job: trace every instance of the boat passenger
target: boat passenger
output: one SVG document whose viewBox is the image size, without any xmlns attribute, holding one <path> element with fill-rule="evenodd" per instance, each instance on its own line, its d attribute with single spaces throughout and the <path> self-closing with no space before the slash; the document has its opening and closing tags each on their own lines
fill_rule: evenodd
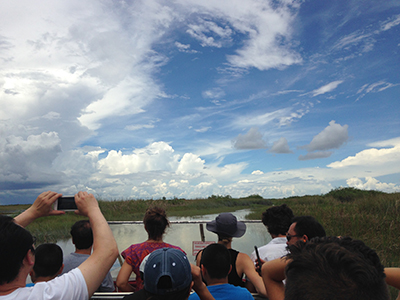
<svg viewBox="0 0 400 300">
<path fill-rule="evenodd" d="M 289 246 L 289 256 L 266 262 L 262 267 L 262 276 L 267 289 L 269 300 L 316 300 L 320 299 L 345 300 L 363 299 L 368 300 L 390 300 L 385 277 L 384 269 L 376 252 L 368 247 L 361 241 L 352 239 L 348 237 L 317 237 L 305 242 L 301 241 Z M 395 286 L 394 275 L 388 269 L 389 280 Z M 282 285 L 282 279 L 286 277 L 286 285 Z"/>
<path fill-rule="evenodd" d="M 107 222 L 102 214 L 97 201 L 93 195 L 86 192 L 80 192 L 75 195 L 75 201 L 78 208 L 77 213 L 89 218 L 93 230 L 94 244 L 92 255 L 76 269 L 60 277 L 55 278 L 49 281 L 36 283 L 33 287 L 26 287 L 26 278 L 34 266 L 35 258 L 34 237 L 24 228 L 37 218 L 52 215 L 58 215 L 66 212 L 53 210 L 53 204 L 62 194 L 49 191 L 39 195 L 32 206 L 13 219 L 7 216 L 0 216 L 0 300 L 38 299 L 66 299 L 83 300 L 91 297 L 115 261 L 118 255 L 117 243 Z"/>
<path fill-rule="evenodd" d="M 216 243 L 208 245 L 204 250 L 203 248 L 200 266 L 202 277 L 206 284 L 208 289 L 213 297 L 217 300 L 254 300 L 254 299 L 250 292 L 245 288 L 228 283 L 228 275 L 232 267 L 230 260 L 230 254 L 228 249 L 223 245 Z M 189 296 L 189 300 L 200 300 L 199 296 L 195 293 Z"/>
<path fill-rule="evenodd" d="M 89 220 L 78 220 L 71 228 L 70 233 L 72 237 L 72 242 L 75 247 L 75 252 L 71 253 L 64 258 L 64 268 L 61 274 L 67 273 L 77 267 L 91 255 L 93 246 L 93 235 Z M 111 292 L 115 290 L 113 279 L 111 273 L 109 271 L 99 287 L 95 292 Z"/>
<path fill-rule="evenodd" d="M 258 294 L 264 297 L 267 297 L 266 290 L 261 277 L 257 272 L 253 263 L 249 256 L 246 254 L 232 249 L 232 237 L 240 237 L 244 235 L 246 230 L 246 226 L 244 222 L 238 221 L 234 215 L 230 213 L 221 213 L 216 218 L 216 219 L 206 224 L 206 229 L 218 235 L 218 243 L 227 247 L 230 253 L 232 269 L 228 277 L 228 282 L 231 284 L 244 287 L 246 282 L 242 279 L 246 275 L 247 280 L 251 281 L 255 288 Z M 202 252 L 200 251 L 196 258 L 197 265 L 200 266 Z"/>
<path fill-rule="evenodd" d="M 156 300 L 187 300 L 190 294 L 192 287 L 199 296 L 201 300 L 214 300 L 213 296 L 209 292 L 203 281 L 198 267 L 190 264 L 185 254 L 180 250 L 172 248 L 164 248 L 162 249 L 157 249 L 147 256 L 147 261 L 142 263 L 143 267 L 144 288 L 139 291 L 124 297 L 123 300 L 145 300 L 149 299 Z"/>
<path fill-rule="evenodd" d="M 292 222 L 294 215 L 292 211 L 286 204 L 283 204 L 279 206 L 273 206 L 267 209 L 262 214 L 262 221 L 272 238 L 270 242 L 265 245 L 258 248 L 259 256 L 263 261 L 267 261 L 275 259 L 283 256 L 287 254 L 286 241 L 287 243 L 286 235 Z M 250 257 L 255 264 L 257 257 L 254 250 L 250 256 Z"/>
<path fill-rule="evenodd" d="M 164 242 L 163 237 L 167 227 L 169 227 L 169 222 L 167 218 L 165 210 L 159 207 L 151 207 L 146 210 L 143 221 L 145 229 L 148 235 L 148 239 L 144 242 L 132 245 L 121 253 L 121 254 L 125 260 L 121 268 L 117 277 L 116 284 L 119 291 L 132 292 L 141 290 L 143 287 L 143 281 L 140 275 L 140 265 L 145 256 L 157 249 L 164 248 L 175 248 L 185 253 L 181 248 Z M 133 271 L 136 275 L 136 288 L 129 283 L 129 279 Z"/>
<path fill-rule="evenodd" d="M 31 272 L 30 273 L 32 284 L 27 284 L 27 286 L 32 286 L 38 282 L 43 282 L 51 280 L 58 276 L 62 271 L 64 267 L 63 260 L 63 252 L 60 246 L 54 243 L 45 243 L 38 246 L 35 250 L 35 263 Z"/>
</svg>

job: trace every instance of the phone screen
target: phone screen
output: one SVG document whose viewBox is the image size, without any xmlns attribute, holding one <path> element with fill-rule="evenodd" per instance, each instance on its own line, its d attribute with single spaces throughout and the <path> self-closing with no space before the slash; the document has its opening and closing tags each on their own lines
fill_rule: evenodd
<svg viewBox="0 0 400 300">
<path fill-rule="evenodd" d="M 74 196 L 70 196 L 72 197 L 62 197 L 58 198 L 57 203 L 57 209 L 60 210 L 75 210 L 77 209 L 77 205 L 76 207 Z"/>
</svg>

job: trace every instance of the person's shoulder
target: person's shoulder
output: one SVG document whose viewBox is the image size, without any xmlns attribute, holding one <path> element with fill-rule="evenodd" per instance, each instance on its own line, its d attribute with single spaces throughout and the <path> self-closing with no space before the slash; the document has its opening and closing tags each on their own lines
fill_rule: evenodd
<svg viewBox="0 0 400 300">
<path fill-rule="evenodd" d="M 237 299 L 253 299 L 253 297 L 251 293 L 245 287 L 235 286 L 231 284 L 229 285 L 231 286 L 230 288 L 232 291 L 232 295 L 236 295 L 232 298 Z"/>
</svg>

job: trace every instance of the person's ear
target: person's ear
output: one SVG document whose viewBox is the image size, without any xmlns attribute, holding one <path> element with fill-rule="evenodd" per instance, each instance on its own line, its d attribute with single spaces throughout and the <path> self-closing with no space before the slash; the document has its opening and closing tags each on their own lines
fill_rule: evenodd
<svg viewBox="0 0 400 300">
<path fill-rule="evenodd" d="M 35 262 L 35 255 L 31 249 L 29 249 L 25 257 L 27 263 L 33 267 L 33 266 Z"/>
<path fill-rule="evenodd" d="M 64 264 L 62 264 L 62 265 L 57 273 L 57 276 L 61 274 L 64 268 Z"/>
<path fill-rule="evenodd" d="M 303 235 L 303 239 L 302 237 L 303 242 L 307 242 L 309 240 L 307 236 L 305 235 Z"/>
</svg>

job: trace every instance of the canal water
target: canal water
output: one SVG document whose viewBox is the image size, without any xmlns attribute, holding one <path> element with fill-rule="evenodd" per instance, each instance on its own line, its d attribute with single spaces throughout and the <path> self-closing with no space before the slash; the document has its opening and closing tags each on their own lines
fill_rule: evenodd
<svg viewBox="0 0 400 300">
<path fill-rule="evenodd" d="M 164 241 L 171 244 L 179 246 L 186 252 L 190 262 L 195 263 L 195 257 L 193 254 L 193 242 L 197 242 L 201 241 L 201 237 L 200 224 L 203 224 L 205 241 L 217 242 L 217 235 L 206 230 L 206 223 L 214 219 L 218 214 L 205 215 L 188 217 L 169 217 L 171 225 L 164 236 Z M 251 211 L 247 210 L 241 210 L 233 212 L 237 219 L 246 223 L 246 233 L 240 238 L 234 238 L 232 244 L 232 248 L 250 255 L 253 251 L 255 245 L 259 247 L 269 242 L 271 238 L 261 221 L 246 221 L 246 215 Z M 147 239 L 147 235 L 142 222 L 111 222 L 110 226 L 118 245 L 120 253 L 132 244 L 141 243 Z M 62 247 L 65 256 L 75 250 L 71 240 L 56 242 Z M 112 269 L 113 273 L 116 274 L 121 265 L 117 259 Z"/>
</svg>

